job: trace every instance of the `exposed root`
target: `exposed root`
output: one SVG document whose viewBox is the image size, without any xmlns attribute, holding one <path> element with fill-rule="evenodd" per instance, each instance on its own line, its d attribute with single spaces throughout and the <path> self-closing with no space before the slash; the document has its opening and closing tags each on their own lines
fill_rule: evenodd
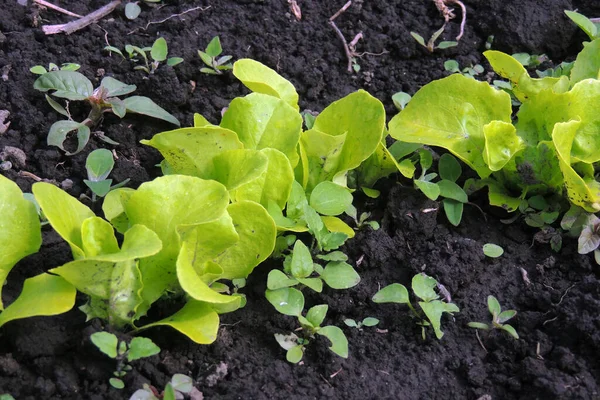
<svg viewBox="0 0 600 400">
<path fill-rule="evenodd" d="M 363 33 L 359 32 L 349 44 L 344 36 L 335 23 L 334 20 L 351 6 L 352 1 L 350 0 L 339 10 L 329 19 L 329 24 L 332 26 L 343 45 L 344 49 L 348 62 L 348 71 L 352 72 L 353 68 L 353 64 L 355 64 L 355 60 L 358 55 L 356 52 L 355 47 L 358 41 L 363 38 Z"/>
<path fill-rule="evenodd" d="M 466 8 L 464 4 L 459 0 L 433 0 L 436 6 L 441 13 L 445 20 L 444 27 L 450 20 L 455 18 L 455 15 L 452 9 L 448 7 L 448 4 L 455 4 L 459 6 L 462 11 L 462 20 L 460 26 L 460 30 L 459 34 L 456 38 L 456 41 L 460 41 L 464 33 L 464 29 L 466 24 Z"/>
</svg>

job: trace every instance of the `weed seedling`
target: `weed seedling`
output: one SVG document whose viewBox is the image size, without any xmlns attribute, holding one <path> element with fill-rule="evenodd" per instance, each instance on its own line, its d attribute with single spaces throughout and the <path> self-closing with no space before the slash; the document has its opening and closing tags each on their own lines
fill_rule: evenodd
<svg viewBox="0 0 600 400">
<path fill-rule="evenodd" d="M 117 365 L 116 369 L 113 373 L 114 377 L 110 378 L 109 382 L 115 389 L 124 389 L 124 383 L 122 379 L 132 368 L 128 363 L 143 358 L 149 357 L 160 353 L 160 348 L 149 339 L 142 337 L 136 337 L 131 340 L 129 345 L 124 341 L 119 341 L 115 335 L 107 332 L 96 332 L 90 336 L 92 342 L 98 349 L 109 357 L 117 361 Z"/>
<path fill-rule="evenodd" d="M 470 67 L 466 67 L 461 70 L 459 64 L 456 60 L 447 60 L 444 64 L 445 70 L 452 73 L 460 73 L 465 76 L 473 78 L 475 76 L 480 74 L 484 72 L 484 68 L 479 64 Z"/>
<path fill-rule="evenodd" d="M 121 187 L 130 181 L 128 179 L 111 187 L 112 179 L 107 179 L 114 166 L 114 161 L 112 152 L 106 149 L 98 149 L 91 152 L 86 159 L 86 167 L 88 178 L 83 181 L 92 190 L 92 201 L 96 201 L 96 196 L 103 197 L 111 190 Z"/>
<path fill-rule="evenodd" d="M 422 46 L 426 48 L 430 53 L 437 49 L 444 49 L 457 46 L 459 42 L 453 41 L 441 41 L 438 45 L 434 44 L 443 32 L 445 28 L 445 24 L 444 26 L 435 32 L 433 34 L 426 44 L 424 37 L 419 34 L 415 32 L 410 32 L 411 36 Z"/>
<path fill-rule="evenodd" d="M 147 384 L 143 384 L 143 389 L 139 389 L 131 396 L 129 400 L 171 400 L 182 399 L 187 395 L 191 400 L 202 399 L 202 394 L 198 389 L 193 386 L 193 379 L 187 375 L 181 374 L 174 374 L 171 379 L 162 392 L 154 386 Z"/>
<path fill-rule="evenodd" d="M 49 145 L 58 147 L 69 155 L 76 154 L 83 150 L 89 140 L 91 127 L 98 125 L 102 120 L 104 113 L 112 113 L 121 118 L 125 117 L 126 113 L 136 113 L 164 120 L 179 126 L 178 120 L 147 97 L 139 96 L 132 96 L 121 100 L 122 96 L 130 94 L 136 90 L 136 86 L 123 83 L 111 77 L 105 77 L 98 88 L 94 89 L 91 81 L 79 72 L 73 71 L 51 71 L 39 77 L 34 84 L 34 88 L 43 92 L 53 91 L 52 96 L 67 99 L 65 107 L 46 94 L 46 99 L 52 108 L 59 113 L 67 117 L 68 119 L 55 122 L 50 128 L 47 141 Z M 91 110 L 86 119 L 80 123 L 73 119 L 69 111 L 69 101 L 85 101 L 91 106 Z M 77 131 L 77 148 L 73 153 L 65 150 L 64 145 L 68 132 Z M 110 144 L 118 145 L 118 143 L 101 134 L 100 139 Z"/>
<path fill-rule="evenodd" d="M 442 196 L 442 205 L 449 222 L 455 226 L 459 225 L 462 218 L 464 204 L 468 203 L 468 197 L 464 189 L 459 186 L 456 182 L 462 173 L 462 168 L 454 156 L 448 153 L 441 156 L 438 163 L 438 169 L 441 180 L 434 182 L 432 181 L 439 175 L 435 173 L 427 173 L 433 164 L 433 158 L 430 151 L 426 149 L 419 149 L 418 152 L 421 169 L 421 174 L 419 178 L 414 179 L 414 185 L 430 199 L 435 201 Z"/>
<path fill-rule="evenodd" d="M 439 295 L 435 292 L 434 288 L 438 287 L 438 282 L 433 278 L 422 273 L 414 276 L 412 280 L 412 289 L 416 297 L 422 300 L 418 302 L 422 313 L 420 312 L 412 305 L 408 291 L 404 285 L 394 283 L 383 288 L 374 295 L 372 299 L 375 303 L 393 303 L 406 304 L 415 318 L 418 320 L 417 324 L 422 327 L 422 335 L 424 341 L 426 337 L 426 328 L 430 326 L 433 328 L 437 339 L 441 339 L 444 334 L 441 329 L 441 318 L 443 313 L 450 313 L 459 312 L 459 308 L 454 304 L 439 300 Z"/>
<path fill-rule="evenodd" d="M 198 54 L 206 66 L 199 70 L 203 73 L 215 75 L 221 75 L 224 71 L 233 69 L 233 65 L 229 61 L 233 58 L 230 55 L 220 56 L 223 51 L 222 48 L 219 36 L 215 36 L 209 43 L 204 51 L 198 50 Z"/>
<path fill-rule="evenodd" d="M 161 62 L 166 61 L 166 64 L 170 66 L 174 66 L 179 64 L 185 60 L 179 57 L 173 57 L 167 58 L 168 54 L 168 46 L 166 41 L 162 36 L 153 43 L 152 47 L 146 47 L 142 48 L 128 44 L 124 47 L 130 59 L 136 63 L 143 62 L 143 65 L 136 65 L 134 69 L 143 71 L 150 75 L 155 73 Z M 116 53 L 125 58 L 121 50 L 113 46 L 105 46 L 104 50 Z"/>
<path fill-rule="evenodd" d="M 366 317 L 360 322 L 358 322 L 353 319 L 345 319 L 344 322 L 347 326 L 355 328 L 362 330 L 362 327 L 372 327 L 378 325 L 380 321 L 376 318 L 370 317 Z"/>
<path fill-rule="evenodd" d="M 487 299 L 489 311 L 492 316 L 492 321 L 490 324 L 479 322 L 468 322 L 468 327 L 489 331 L 495 329 L 499 329 L 504 331 L 511 335 L 514 339 L 520 339 L 515 329 L 510 325 L 505 323 L 514 317 L 518 311 L 512 310 L 501 311 L 501 307 L 497 299 L 490 294 Z"/>
<path fill-rule="evenodd" d="M 30 68 L 30 72 L 31 72 L 37 75 L 42 75 L 48 72 L 61 70 L 66 71 L 77 71 L 80 67 L 80 65 L 75 63 L 63 63 L 60 67 L 56 64 L 50 62 L 47 69 L 43 66 L 39 65 L 34 66 Z"/>
<path fill-rule="evenodd" d="M 275 334 L 275 338 L 281 347 L 287 351 L 286 356 L 287 361 L 294 364 L 300 362 L 303 356 L 306 347 L 315 336 L 317 334 L 325 337 L 329 339 L 331 343 L 330 350 L 341 357 L 348 358 L 348 342 L 346 336 L 340 328 L 335 326 L 320 326 L 324 320 L 328 309 L 328 305 L 318 305 L 313 307 L 307 312 L 306 317 L 299 315 L 298 320 L 301 326 L 301 330 L 303 334 L 302 338 L 293 333 L 287 335 L 279 334 Z"/>
</svg>

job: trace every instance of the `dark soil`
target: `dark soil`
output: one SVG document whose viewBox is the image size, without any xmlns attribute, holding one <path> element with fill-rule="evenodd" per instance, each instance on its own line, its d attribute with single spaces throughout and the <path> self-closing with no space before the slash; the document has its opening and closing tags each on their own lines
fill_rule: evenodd
<svg viewBox="0 0 600 400">
<path fill-rule="evenodd" d="M 236 313 L 224 315 L 218 340 L 211 346 L 197 346 L 173 330 L 157 329 L 146 332 L 163 350 L 158 356 L 134 363 L 134 370 L 126 377 L 126 391 L 113 390 L 107 382 L 115 365 L 91 346 L 88 335 L 102 328 L 98 322 L 86 323 L 84 314 L 76 309 L 64 315 L 11 322 L 0 330 L 0 393 L 10 393 L 17 399 L 125 399 L 145 382 L 162 387 L 173 373 L 189 374 L 207 399 L 487 399 L 581 399 L 600 399 L 600 277 L 591 257 L 577 255 L 575 241 L 566 238 L 562 252 L 553 254 L 547 245 L 531 244 L 535 231 L 523 224 L 503 225 L 490 209 L 468 208 L 459 229 L 449 225 L 435 203 L 392 179 L 382 183 L 383 194 L 378 201 L 361 200 L 365 210 L 373 210 L 383 228 L 362 231 L 345 249 L 361 273 L 362 283 L 353 289 L 310 296 L 307 305 L 329 303 L 328 323 L 343 327 L 350 341 L 350 356 L 346 361 L 328 352 L 326 340 L 318 340 L 307 351 L 303 365 L 290 365 L 272 335 L 295 329 L 295 319 L 279 315 L 263 297 L 269 265 L 257 269 L 247 284 L 248 305 Z M 32 86 L 35 76 L 27 70 L 35 64 L 78 62 L 83 74 L 98 81 L 103 74 L 138 85 L 138 94 L 150 97 L 189 126 L 196 111 L 217 123 L 222 108 L 246 90 L 229 73 L 218 77 L 199 74 L 201 63 L 196 54 L 215 35 L 220 35 L 226 55 L 254 58 L 278 70 L 298 88 L 302 109 L 321 110 L 329 103 L 361 87 L 383 101 L 391 117 L 394 111 L 390 95 L 401 90 L 411 93 L 430 81 L 444 76 L 443 61 L 454 58 L 464 67 L 481 62 L 487 36 L 494 35 L 493 48 L 509 52 L 546 53 L 555 63 L 575 57 L 585 37 L 563 14 L 563 9 L 576 9 L 591 17 L 600 16 L 600 2 L 593 0 L 466 0 L 468 19 L 465 34 L 458 47 L 430 54 L 409 37 L 410 30 L 429 37 L 443 22 L 432 2 L 420 0 L 358 1 L 336 21 L 348 39 L 363 30 L 366 40 L 359 42 L 361 73 L 347 74 L 345 54 L 327 20 L 344 2 L 298 0 L 304 18 L 296 22 L 285 0 L 164 1 L 163 7 L 147 8 L 136 21 L 126 21 L 121 8 L 103 21 L 71 35 L 44 36 L 39 24 L 66 22 L 69 18 L 52 11 L 20 6 L 13 0 L 1 0 L 0 33 L 0 70 L 8 78 L 0 82 L 0 108 L 10 111 L 10 129 L 0 137 L 0 151 L 10 145 L 24 150 L 27 162 L 3 173 L 28 192 L 34 180 L 23 171 L 63 185 L 74 196 L 84 193 L 84 163 L 89 150 L 108 146 L 94 137 L 84 152 L 71 158 L 46 145 L 47 128 L 59 117 Z M 403 305 L 376 305 L 369 300 L 379 288 L 396 281 L 409 286 L 411 277 L 421 270 L 436 278 L 448 289 L 461 312 L 443 321 L 444 339 L 422 341 L 420 330 Z M 113 176 L 117 182 L 130 177 L 132 188 L 158 175 L 159 153 L 138 143 L 172 126 L 148 118 L 128 117 L 124 120 L 108 117 L 98 129 L 122 144 L 114 147 L 118 158 Z M 148 80 L 128 62 L 101 52 L 107 41 L 122 49 L 125 44 L 150 45 L 159 34 L 167 39 L 171 56 L 183 56 L 187 61 L 173 68 L 164 66 Z M 69 247 L 47 227 L 42 250 L 16 266 L 3 290 L 5 304 L 15 300 L 24 279 L 69 261 Z M 488 320 L 486 298 L 493 293 L 504 307 L 520 311 L 513 323 L 522 338 L 517 341 L 501 333 L 481 334 L 481 346 L 467 322 Z M 59 5 L 83 15 L 105 4 L 105 0 L 64 0 Z M 352 329 L 342 324 L 345 318 L 362 319 L 369 315 L 382 320 L 378 328 Z M 501 245 L 506 251 L 500 259 L 487 259 L 480 250 L 487 241 Z M 147 24 L 196 7 L 204 7 L 158 24 Z M 451 23 L 444 39 L 451 40 L 458 32 L 458 22 Z"/>
</svg>

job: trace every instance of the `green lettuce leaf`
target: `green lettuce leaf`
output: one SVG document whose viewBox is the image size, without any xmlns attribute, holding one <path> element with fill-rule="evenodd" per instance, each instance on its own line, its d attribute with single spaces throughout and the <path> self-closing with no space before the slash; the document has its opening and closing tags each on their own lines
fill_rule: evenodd
<svg viewBox="0 0 600 400">
<path fill-rule="evenodd" d="M 91 210 L 76 199 L 52 184 L 41 182 L 33 184 L 32 190 L 34 195 L 44 214 L 53 228 L 63 239 L 69 243 L 73 254 L 73 258 L 77 260 L 85 257 L 82 235 L 82 228 L 84 220 L 96 216 Z"/>
<path fill-rule="evenodd" d="M 247 87 L 254 92 L 261 93 L 276 97 L 281 99 L 297 110 L 299 109 L 298 104 L 298 95 L 293 85 L 288 81 L 272 69 L 252 59 L 240 59 L 233 64 L 233 74 Z"/>
<path fill-rule="evenodd" d="M 312 129 L 303 133 L 300 142 L 302 166 L 302 182 L 309 194 L 316 185 L 323 181 L 329 180 L 344 185 L 346 180 L 345 176 L 348 171 L 356 168 L 373 154 L 379 145 L 383 134 L 385 122 L 385 111 L 381 102 L 363 90 L 359 90 L 331 104 L 317 116 Z"/>
<path fill-rule="evenodd" d="M 389 124 L 390 135 L 399 141 L 444 147 L 454 154 L 472 168 L 484 179 L 493 172 L 486 163 L 483 156 L 485 145 L 484 127 L 494 121 L 499 121 L 510 124 L 512 108 L 509 94 L 490 87 L 487 83 L 464 77 L 460 74 L 455 74 L 446 78 L 429 83 L 418 91 L 404 110 L 394 117 Z"/>
<path fill-rule="evenodd" d="M 10 321 L 20 319 L 36 316 L 48 316 L 61 314 L 70 310 L 75 305 L 76 292 L 75 288 L 61 277 L 44 273 L 37 276 L 25 280 L 22 291 L 15 301 L 8 306 L 4 310 L 0 315 L 0 327 Z"/>
<path fill-rule="evenodd" d="M 4 309 L 1 297 L 2 288 L 10 271 L 18 261 L 25 257 L 38 251 L 42 242 L 40 221 L 35 207 L 33 203 L 25 199 L 22 192 L 16 184 L 4 176 L 0 175 L 0 248 L 2 249 L 0 253 L 0 310 Z"/>
</svg>

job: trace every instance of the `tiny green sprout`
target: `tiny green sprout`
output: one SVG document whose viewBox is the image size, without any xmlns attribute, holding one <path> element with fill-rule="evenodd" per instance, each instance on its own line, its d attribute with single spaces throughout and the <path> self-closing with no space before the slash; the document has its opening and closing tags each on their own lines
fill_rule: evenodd
<svg viewBox="0 0 600 400">
<path fill-rule="evenodd" d="M 125 15 L 128 19 L 133 20 L 137 18 L 140 14 L 141 12 L 141 8 L 139 5 L 140 1 L 136 1 L 132 2 L 128 2 L 125 7 Z M 162 0 L 144 0 L 140 2 L 149 5 L 153 3 L 158 3 Z"/>
<path fill-rule="evenodd" d="M 60 67 L 53 63 L 49 63 L 47 70 L 44 66 L 38 65 L 34 66 L 30 68 L 30 72 L 31 72 L 37 75 L 42 75 L 48 72 L 61 70 L 66 71 L 77 71 L 80 67 L 80 65 L 75 63 L 63 63 Z"/>
<path fill-rule="evenodd" d="M 380 228 L 380 224 L 376 221 L 370 221 L 367 219 L 371 216 L 371 212 L 362 212 L 359 217 L 357 214 L 357 210 L 352 204 L 346 209 L 346 214 L 351 217 L 355 221 L 356 225 L 356 231 L 369 225 L 373 230 L 377 230 Z"/>
<path fill-rule="evenodd" d="M 345 319 L 344 322 L 347 326 L 355 328 L 362 330 L 362 327 L 372 327 L 377 325 L 380 321 L 376 318 L 370 317 L 366 317 L 360 322 L 358 322 L 353 319 Z"/>
<path fill-rule="evenodd" d="M 107 332 L 96 332 L 90 336 L 92 343 L 102 352 L 109 357 L 117 361 L 117 367 L 113 374 L 114 376 L 109 379 L 109 383 L 116 389 L 123 389 L 125 385 L 122 379 L 132 368 L 128 363 L 143 358 L 149 357 L 160 353 L 160 348 L 149 339 L 142 337 L 134 337 L 128 345 L 125 341 L 120 341 L 115 335 Z"/>
<path fill-rule="evenodd" d="M 407 93 L 401 91 L 396 93 L 392 96 L 392 100 L 396 108 L 400 111 L 402 111 L 406 106 L 411 99 L 411 96 Z"/>
<path fill-rule="evenodd" d="M 441 339 L 444 334 L 441 329 L 441 318 L 443 313 L 451 314 L 455 312 L 459 312 L 459 308 L 454 304 L 450 302 L 447 292 L 435 279 L 423 273 L 414 276 L 412 280 L 412 289 L 416 297 L 420 299 L 418 303 L 422 312 L 420 312 L 412 305 L 408 291 L 405 286 L 398 283 L 394 283 L 385 287 L 380 290 L 373 296 L 372 301 L 376 303 L 391 303 L 406 304 L 409 308 L 412 314 L 417 320 L 417 324 L 421 326 L 423 340 L 426 340 L 426 327 L 432 327 L 437 339 Z M 446 292 L 446 302 L 439 299 L 440 296 L 434 290 L 437 286 L 441 293 Z"/>
<path fill-rule="evenodd" d="M 508 310 L 502 311 L 498 300 L 490 294 L 487 299 L 489 311 L 492 316 L 492 320 L 491 324 L 479 322 L 468 322 L 468 327 L 489 331 L 495 329 L 499 329 L 504 331 L 511 335 L 514 339 L 519 339 L 519 336 L 514 328 L 510 325 L 505 323 L 517 315 L 517 311 L 513 310 Z"/>
<path fill-rule="evenodd" d="M 335 326 L 327 326 L 321 327 L 328 310 L 328 305 L 317 305 L 308 310 L 306 316 L 298 315 L 298 319 L 304 337 L 299 337 L 293 333 L 288 334 L 290 335 L 274 334 L 275 338 L 281 347 L 287 351 L 286 356 L 287 361 L 294 364 L 300 362 L 304 354 L 305 348 L 316 335 L 325 336 L 331 343 L 330 350 L 339 356 L 344 358 L 348 358 L 348 342 L 346 336 L 340 328 Z"/>
<path fill-rule="evenodd" d="M 485 48 L 486 50 L 490 50 L 492 48 L 493 42 L 495 38 L 495 36 L 493 35 L 489 35 L 487 39 L 485 44 Z"/>
<path fill-rule="evenodd" d="M 168 46 L 166 40 L 162 37 L 158 37 L 151 47 L 140 47 L 128 44 L 124 47 L 130 59 L 136 63 L 142 61 L 144 65 L 136 65 L 134 69 L 143 71 L 150 75 L 155 73 L 161 62 L 165 62 L 169 66 L 174 66 L 179 64 L 185 60 L 179 57 L 168 57 Z M 113 46 L 104 46 L 104 50 L 109 52 L 118 54 L 122 57 L 125 58 L 121 50 Z"/>
<path fill-rule="evenodd" d="M 201 393 L 198 389 L 194 387 L 192 378 L 183 374 L 174 374 L 161 393 L 156 387 L 148 384 L 144 384 L 142 389 L 138 389 L 128 400 L 171 400 L 182 399 L 186 396 L 192 399 L 202 398 Z"/>
<path fill-rule="evenodd" d="M 550 60 L 545 54 L 539 55 L 531 55 L 527 53 L 516 53 L 511 55 L 515 59 L 525 67 L 536 67 L 544 62 Z"/>
<path fill-rule="evenodd" d="M 493 258 L 497 258 L 501 256 L 504 252 L 504 250 L 502 247 L 495 244 L 489 243 L 487 243 L 483 245 L 483 253 L 488 257 Z"/>
<path fill-rule="evenodd" d="M 0 400 L 15 400 L 15 398 L 10 394 L 0 394 Z"/>
<path fill-rule="evenodd" d="M 220 36 L 215 36 L 209 43 L 204 51 L 198 50 L 198 54 L 199 56 L 207 67 L 200 68 L 200 71 L 207 74 L 218 75 L 222 74 L 222 71 L 234 69 L 233 68 L 232 64 L 228 62 L 233 58 L 229 55 L 219 57 L 223 51 L 219 37 Z"/>
<path fill-rule="evenodd" d="M 435 43 L 440 36 L 443 32 L 445 28 L 445 23 L 438 31 L 434 32 L 428 42 L 426 44 L 423 37 L 419 34 L 415 32 L 410 32 L 411 36 L 422 46 L 426 48 L 429 52 L 433 52 L 436 49 L 445 49 L 459 45 L 457 41 L 443 41 L 436 45 Z"/>
<path fill-rule="evenodd" d="M 475 66 L 466 67 L 461 70 L 459 64 L 456 60 L 448 60 L 444 62 L 444 67 L 446 71 L 453 73 L 460 73 L 466 77 L 471 77 L 471 78 L 484 72 L 484 68 L 479 64 L 473 65 Z"/>
<path fill-rule="evenodd" d="M 96 197 L 104 197 L 111 190 L 121 187 L 130 181 L 128 179 L 111 187 L 112 179 L 107 179 L 114 166 L 114 161 L 112 152 L 106 149 L 98 149 L 91 152 L 86 159 L 86 167 L 88 179 L 84 179 L 84 183 L 90 188 L 93 194 L 92 200 L 95 201 Z"/>
</svg>

